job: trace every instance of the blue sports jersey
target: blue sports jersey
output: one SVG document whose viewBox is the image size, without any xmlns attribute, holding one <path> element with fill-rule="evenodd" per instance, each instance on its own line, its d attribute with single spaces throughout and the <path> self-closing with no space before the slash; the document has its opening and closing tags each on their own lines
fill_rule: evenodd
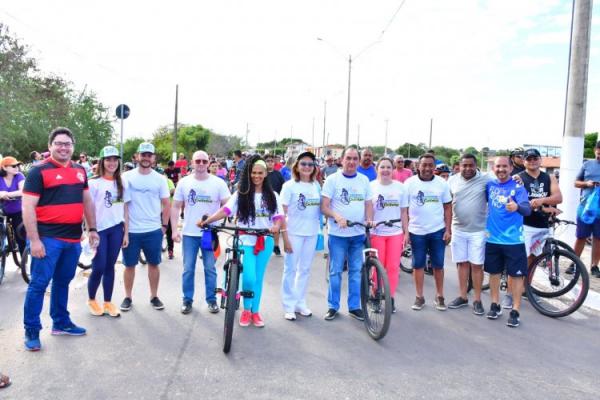
<svg viewBox="0 0 600 400">
<path fill-rule="evenodd" d="M 524 187 L 511 179 L 506 182 L 502 183 L 495 179 L 487 183 L 486 188 L 488 203 L 488 213 L 486 229 L 487 239 L 487 243 L 504 244 L 510 245 L 524 243 L 523 230 L 523 217 L 518 211 L 510 212 L 505 208 L 511 197 L 518 205 L 528 208 L 528 194 Z"/>
</svg>

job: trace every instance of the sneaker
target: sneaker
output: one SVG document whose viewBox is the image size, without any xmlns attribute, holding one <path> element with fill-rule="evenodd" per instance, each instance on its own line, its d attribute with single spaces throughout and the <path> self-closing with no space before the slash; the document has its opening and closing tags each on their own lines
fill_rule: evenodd
<svg viewBox="0 0 600 400">
<path fill-rule="evenodd" d="M 71 324 L 62 327 L 54 326 L 52 328 L 51 334 L 54 335 L 61 335 L 78 336 L 82 336 L 86 334 L 86 329 L 81 327 L 79 327 L 72 323 L 69 323 Z"/>
<path fill-rule="evenodd" d="M 91 314 L 95 316 L 101 316 L 104 314 L 103 310 L 95 299 L 89 299 L 87 302 L 88 308 Z"/>
<path fill-rule="evenodd" d="M 218 307 L 216 302 L 212 302 L 208 304 L 208 308 L 209 312 L 215 314 L 219 312 L 219 307 Z"/>
<path fill-rule="evenodd" d="M 273 251 L 276 256 L 281 256 L 281 252 L 279 246 L 274 246 L 274 247 Z"/>
<path fill-rule="evenodd" d="M 474 301 L 473 304 L 473 313 L 476 315 L 483 315 L 485 312 L 484 308 L 481 301 Z"/>
<path fill-rule="evenodd" d="M 168 259 L 170 260 L 174 259 L 174 254 L 173 250 L 168 250 Z"/>
<path fill-rule="evenodd" d="M 337 317 L 337 310 L 333 309 L 330 308 L 327 312 L 324 317 L 325 320 L 330 321 Z"/>
<path fill-rule="evenodd" d="M 128 297 L 125 297 L 120 306 L 120 310 L 125 312 L 131 310 L 132 306 L 132 299 Z"/>
<path fill-rule="evenodd" d="M 296 307 L 295 312 L 299 314 L 304 317 L 308 317 L 312 316 L 312 312 L 309 308 L 305 307 Z"/>
<path fill-rule="evenodd" d="M 251 321 L 252 315 L 252 313 L 248 310 L 243 310 L 240 317 L 239 322 L 240 326 L 245 327 L 249 326 Z"/>
<path fill-rule="evenodd" d="M 350 310 L 349 313 L 352 317 L 360 321 L 364 321 L 364 313 L 362 309 L 357 309 L 353 310 Z"/>
<path fill-rule="evenodd" d="M 296 314 L 293 312 L 287 312 L 284 314 L 284 318 L 287 320 L 291 321 L 295 321 L 296 319 Z"/>
<path fill-rule="evenodd" d="M 257 312 L 258 313 L 252 313 L 251 319 L 254 326 L 257 327 L 261 328 L 265 326 L 264 320 L 263 320 L 261 315 Z"/>
<path fill-rule="evenodd" d="M 425 298 L 423 297 L 418 297 L 418 295 L 415 299 L 415 301 L 411 308 L 414 310 L 418 311 L 422 309 L 424 309 L 423 308 L 425 304 Z"/>
<path fill-rule="evenodd" d="M 445 304 L 445 300 L 443 296 L 437 296 L 435 300 L 435 305 L 436 309 L 440 311 L 444 311 L 448 309 L 447 308 Z"/>
<path fill-rule="evenodd" d="M 507 326 L 512 327 L 517 327 L 520 325 L 520 321 L 519 317 L 520 315 L 518 311 L 516 310 L 511 310 L 509 317 L 507 321 Z"/>
<path fill-rule="evenodd" d="M 466 306 L 468 306 L 468 299 L 463 298 L 459 296 L 459 297 L 456 298 L 448 304 L 448 308 L 453 309 L 457 309 Z"/>
<path fill-rule="evenodd" d="M 118 309 L 113 303 L 109 302 L 104 302 L 103 309 L 103 313 L 108 315 L 112 317 L 120 317 L 120 313 Z"/>
<path fill-rule="evenodd" d="M 192 310 L 192 303 L 187 301 L 184 301 L 181 307 L 181 313 L 184 314 L 189 314 Z"/>
<path fill-rule="evenodd" d="M 39 337 L 39 331 L 35 329 L 27 328 L 25 330 L 25 339 L 24 341 L 25 349 L 29 351 L 39 351 L 41 348 L 41 343 Z"/>
<path fill-rule="evenodd" d="M 395 299 L 393 298 L 391 298 L 392 309 L 392 313 L 396 313 L 397 311 L 395 305 Z"/>
<path fill-rule="evenodd" d="M 493 303 L 490 305 L 490 309 L 488 313 L 487 314 L 487 318 L 490 319 L 497 319 L 502 313 L 502 308 L 497 303 Z"/>
<path fill-rule="evenodd" d="M 575 273 L 575 264 L 573 263 L 571 263 L 569 267 L 565 270 L 565 274 L 572 275 Z M 593 270 L 593 267 L 592 268 Z"/>
<path fill-rule="evenodd" d="M 150 302 L 155 310 L 160 310 L 164 309 L 164 305 L 160 300 L 158 297 L 153 297 L 150 301 Z"/>
<path fill-rule="evenodd" d="M 596 277 L 599 278 L 600 278 L 600 270 L 598 266 L 592 266 L 590 272 L 591 275 Z"/>
<path fill-rule="evenodd" d="M 501 307 L 504 309 L 512 309 L 513 305 L 513 299 L 512 295 L 508 294 L 506 294 L 503 298 L 501 303 Z"/>
</svg>

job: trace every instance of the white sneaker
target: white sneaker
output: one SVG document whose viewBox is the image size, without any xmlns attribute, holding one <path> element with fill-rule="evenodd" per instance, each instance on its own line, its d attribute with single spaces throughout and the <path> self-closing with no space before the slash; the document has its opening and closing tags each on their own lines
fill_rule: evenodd
<svg viewBox="0 0 600 400">
<path fill-rule="evenodd" d="M 297 314 L 298 313 L 304 317 L 308 317 L 312 316 L 312 312 L 309 308 L 305 307 L 300 307 L 296 308 L 296 310 Z"/>
<path fill-rule="evenodd" d="M 287 320 L 292 321 L 296 320 L 296 314 L 292 312 L 287 312 L 284 314 L 284 318 Z"/>
</svg>

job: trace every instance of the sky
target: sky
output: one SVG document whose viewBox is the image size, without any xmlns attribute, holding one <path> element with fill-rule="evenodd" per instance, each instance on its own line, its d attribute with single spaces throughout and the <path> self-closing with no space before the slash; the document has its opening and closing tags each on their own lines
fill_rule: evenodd
<svg viewBox="0 0 600 400">
<path fill-rule="evenodd" d="M 350 142 L 365 145 L 384 145 L 387 125 L 388 146 L 394 148 L 406 142 L 429 143 L 430 122 L 433 118 L 432 144 L 458 148 L 473 147 L 510 148 L 528 143 L 560 146 L 562 140 L 572 0 L 388 0 L 366 1 L 349 0 L 157 1 L 65 1 L 3 0 L 0 4 L 0 20 L 26 44 L 44 72 L 56 74 L 72 82 L 75 89 L 93 91 L 112 112 L 121 102 L 130 106 L 131 114 L 124 124 L 124 137 L 150 137 L 159 126 L 174 123 L 175 84 L 179 85 L 179 123 L 200 124 L 220 134 L 246 135 L 246 126 L 250 144 L 293 136 L 321 146 L 325 130 L 327 143 L 345 143 L 349 55 L 352 59 L 350 122 Z M 600 131 L 600 79 L 600 9 L 593 13 L 588 89 L 586 132 Z M 121 124 L 114 123 L 117 134 Z"/>
</svg>

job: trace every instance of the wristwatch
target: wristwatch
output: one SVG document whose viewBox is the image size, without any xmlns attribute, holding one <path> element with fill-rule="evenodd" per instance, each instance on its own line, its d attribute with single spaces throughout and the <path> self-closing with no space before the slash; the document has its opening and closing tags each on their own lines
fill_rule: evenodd
<svg viewBox="0 0 600 400">
<path fill-rule="evenodd" d="M 89 228 L 88 231 L 91 232 L 97 232 L 97 229 L 95 228 Z"/>
</svg>

